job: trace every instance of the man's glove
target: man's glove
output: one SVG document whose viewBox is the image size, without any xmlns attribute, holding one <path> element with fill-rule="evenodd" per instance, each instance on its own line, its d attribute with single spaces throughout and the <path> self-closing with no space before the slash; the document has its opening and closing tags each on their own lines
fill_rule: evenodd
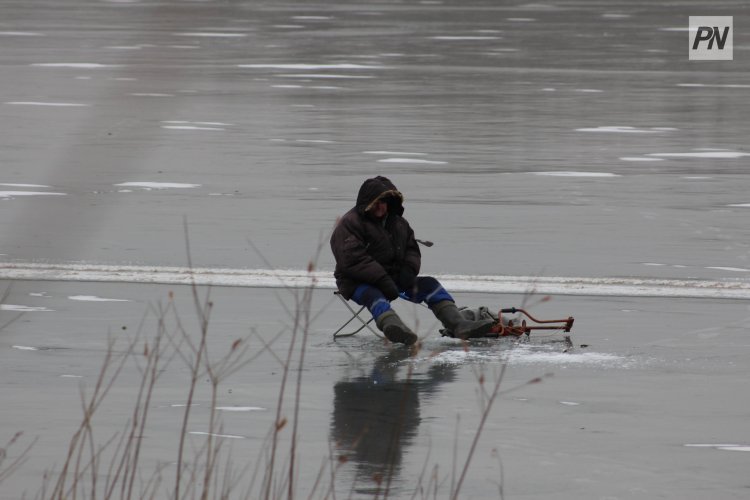
<svg viewBox="0 0 750 500">
<path fill-rule="evenodd" d="M 412 269 L 412 268 L 404 264 L 399 271 L 398 284 L 401 289 L 409 291 L 414 287 L 417 275 Z"/>
<path fill-rule="evenodd" d="M 396 300 L 399 296 L 399 290 L 396 284 L 391 277 L 386 275 L 375 283 L 375 285 L 385 296 L 389 301 Z"/>
</svg>

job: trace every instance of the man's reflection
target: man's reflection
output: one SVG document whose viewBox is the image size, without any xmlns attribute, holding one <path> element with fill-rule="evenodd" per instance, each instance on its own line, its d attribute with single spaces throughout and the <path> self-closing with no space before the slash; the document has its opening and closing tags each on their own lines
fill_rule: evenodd
<svg viewBox="0 0 750 500">
<path fill-rule="evenodd" d="M 403 448 L 411 443 L 416 435 L 420 421 L 420 398 L 432 395 L 441 383 L 452 381 L 455 377 L 455 368 L 447 365 L 432 365 L 426 374 L 409 376 L 409 366 L 401 362 L 409 356 L 408 349 L 396 349 L 376 359 L 369 377 L 347 378 L 334 385 L 334 407 L 332 415 L 332 438 L 340 453 L 356 464 L 355 486 L 358 493 L 373 493 L 387 490 L 392 480 L 398 478 L 402 460 Z M 400 378 L 396 376 L 402 371 Z"/>
</svg>

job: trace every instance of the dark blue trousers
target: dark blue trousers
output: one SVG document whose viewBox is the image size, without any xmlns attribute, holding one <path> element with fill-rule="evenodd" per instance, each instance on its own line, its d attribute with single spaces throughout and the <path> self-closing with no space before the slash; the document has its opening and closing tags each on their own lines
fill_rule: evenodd
<svg viewBox="0 0 750 500">
<path fill-rule="evenodd" d="M 400 296 L 409 301 L 416 303 L 420 303 L 425 302 L 428 306 L 445 300 L 454 301 L 452 297 L 442 286 L 439 281 L 432 277 L 428 276 L 416 277 L 415 286 L 410 290 L 400 290 Z M 368 284 L 362 284 L 357 287 L 352 297 L 357 304 L 366 306 L 374 318 L 376 319 L 386 311 L 391 310 L 391 306 L 388 300 L 378 288 Z"/>
</svg>

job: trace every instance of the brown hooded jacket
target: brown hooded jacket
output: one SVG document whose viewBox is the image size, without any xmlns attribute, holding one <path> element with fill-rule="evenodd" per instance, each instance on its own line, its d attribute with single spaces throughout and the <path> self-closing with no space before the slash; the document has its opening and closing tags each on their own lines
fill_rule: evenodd
<svg viewBox="0 0 750 500">
<path fill-rule="evenodd" d="M 397 282 L 402 266 L 407 266 L 415 275 L 419 273 L 421 262 L 421 255 L 412 229 L 403 215 L 403 196 L 391 181 L 385 177 L 379 176 L 365 180 L 360 188 L 355 207 L 348 211 L 338 222 L 331 237 L 330 243 L 336 262 L 334 275 L 338 287 L 344 297 L 350 299 L 359 284 L 374 284 L 387 276 Z M 388 214 L 384 220 L 378 220 L 370 214 L 369 209 L 373 207 L 375 201 L 382 198 L 388 199 Z"/>
</svg>

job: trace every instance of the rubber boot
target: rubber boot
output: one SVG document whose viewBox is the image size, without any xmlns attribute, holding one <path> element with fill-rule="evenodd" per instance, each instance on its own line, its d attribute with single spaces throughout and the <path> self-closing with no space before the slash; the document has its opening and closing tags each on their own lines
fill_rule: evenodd
<svg viewBox="0 0 750 500">
<path fill-rule="evenodd" d="M 376 324 L 388 340 L 394 343 L 402 343 L 408 346 L 414 344 L 418 339 L 417 335 L 410 330 L 402 321 L 395 311 L 389 310 L 380 315 L 376 320 Z"/>
<path fill-rule="evenodd" d="M 452 332 L 453 337 L 462 339 L 482 337 L 490 331 L 495 323 L 492 319 L 475 321 L 466 319 L 460 312 L 454 302 L 446 300 L 437 303 L 430 306 L 430 308 L 446 329 Z"/>
</svg>

